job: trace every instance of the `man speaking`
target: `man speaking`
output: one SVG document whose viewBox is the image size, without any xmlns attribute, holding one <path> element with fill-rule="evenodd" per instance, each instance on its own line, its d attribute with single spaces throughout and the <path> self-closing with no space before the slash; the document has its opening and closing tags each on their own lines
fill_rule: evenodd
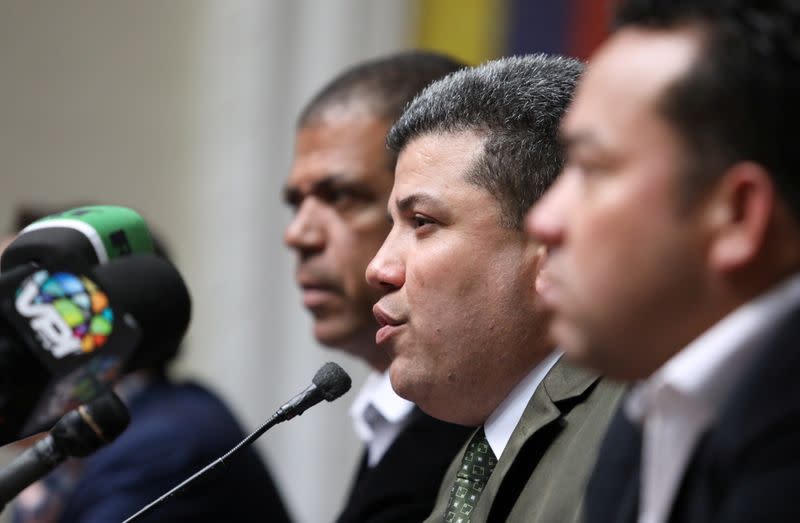
<svg viewBox="0 0 800 523">
<path fill-rule="evenodd" d="M 392 357 L 390 372 L 393 389 L 434 417 L 479 428 L 451 465 L 429 521 L 462 523 L 487 521 L 566 522 L 580 520 L 583 486 L 620 389 L 564 362 L 546 336 L 549 319 L 533 286 L 546 256 L 540 245 L 527 239 L 521 225 L 527 209 L 553 181 L 563 162 L 556 131 L 583 65 L 567 58 L 538 55 L 494 61 L 473 69 L 462 70 L 432 84 L 412 102 L 389 133 L 388 143 L 399 155 L 388 206 L 393 228 L 367 270 L 368 281 L 383 295 L 373 310 L 381 326 L 376 339 L 384 354 Z"/>
</svg>

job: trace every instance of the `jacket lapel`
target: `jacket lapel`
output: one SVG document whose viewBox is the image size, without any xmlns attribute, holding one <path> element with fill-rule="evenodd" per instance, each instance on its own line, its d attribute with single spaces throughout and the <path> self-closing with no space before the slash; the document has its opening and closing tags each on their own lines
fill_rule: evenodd
<svg viewBox="0 0 800 523">
<path fill-rule="evenodd" d="M 487 483 L 481 500 L 496 500 L 501 490 L 518 487 L 520 491 L 524 485 L 506 485 L 505 479 L 523 449 L 532 439 L 541 437 L 542 441 L 537 444 L 544 450 L 550 445 L 557 434 L 559 430 L 544 430 L 563 416 L 559 403 L 579 398 L 598 380 L 598 376 L 582 369 L 574 367 L 561 358 L 548 373 L 531 398 L 503 453 L 499 458 L 495 469 Z M 492 503 L 480 502 L 472 519 L 476 521 L 484 521 L 488 516 Z M 532 472 L 541 455 L 532 461 L 525 459 Z"/>
</svg>

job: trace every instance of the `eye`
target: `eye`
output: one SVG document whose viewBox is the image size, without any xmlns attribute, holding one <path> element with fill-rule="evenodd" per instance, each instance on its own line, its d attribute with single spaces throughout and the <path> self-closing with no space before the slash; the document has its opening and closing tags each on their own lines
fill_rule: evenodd
<svg viewBox="0 0 800 523">
<path fill-rule="evenodd" d="M 432 219 L 426 216 L 419 214 L 414 214 L 412 217 L 412 222 L 415 229 L 420 229 L 425 227 L 429 225 L 436 225 L 436 222 Z"/>
<path fill-rule="evenodd" d="M 303 194 L 299 190 L 293 189 L 288 189 L 284 191 L 284 203 L 294 212 L 296 212 L 300 206 L 303 200 Z"/>
<path fill-rule="evenodd" d="M 328 187 L 321 191 L 320 192 L 320 197 L 326 202 L 333 205 L 343 204 L 350 200 L 355 196 L 348 189 L 339 187 Z"/>
<path fill-rule="evenodd" d="M 322 183 L 315 189 L 314 193 L 320 200 L 329 205 L 343 211 L 357 206 L 370 204 L 375 201 L 375 196 L 369 188 L 356 184 L 332 183 Z"/>
<path fill-rule="evenodd" d="M 581 151 L 579 152 L 569 153 L 564 170 L 572 172 L 582 178 L 594 178 L 607 173 L 611 165 L 606 157 L 593 152 Z"/>
</svg>

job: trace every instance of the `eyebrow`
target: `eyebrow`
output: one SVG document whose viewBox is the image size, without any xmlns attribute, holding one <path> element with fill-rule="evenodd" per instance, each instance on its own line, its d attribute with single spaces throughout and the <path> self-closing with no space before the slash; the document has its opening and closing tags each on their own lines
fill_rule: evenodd
<svg viewBox="0 0 800 523">
<path fill-rule="evenodd" d="M 595 133 L 589 130 L 585 130 L 575 133 L 567 134 L 562 131 L 560 134 L 560 140 L 563 147 L 567 149 L 583 145 L 584 146 L 593 146 L 603 148 L 607 148 L 608 144 L 599 136 Z"/>
<path fill-rule="evenodd" d="M 415 193 L 395 201 L 399 212 L 406 212 L 413 207 L 419 204 L 425 203 L 438 204 L 439 200 L 432 196 L 424 193 Z"/>
<path fill-rule="evenodd" d="M 298 202 L 306 195 L 311 194 L 317 194 L 321 191 L 324 191 L 338 185 L 353 186 L 359 185 L 361 182 L 349 179 L 351 178 L 344 174 L 331 174 L 313 182 L 308 191 L 304 192 L 299 187 L 295 186 L 284 185 L 283 192 L 284 201 L 291 204 Z"/>
</svg>

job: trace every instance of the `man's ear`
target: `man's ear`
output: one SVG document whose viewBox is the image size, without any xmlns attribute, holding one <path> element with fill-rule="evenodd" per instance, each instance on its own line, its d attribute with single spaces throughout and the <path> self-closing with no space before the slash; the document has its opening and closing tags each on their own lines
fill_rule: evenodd
<svg viewBox="0 0 800 523">
<path fill-rule="evenodd" d="M 537 266 L 535 282 L 535 288 L 537 293 L 541 294 L 548 284 L 547 279 L 547 263 L 548 253 L 546 245 L 538 245 L 536 250 Z"/>
<path fill-rule="evenodd" d="M 728 273 L 742 268 L 753 262 L 764 245 L 770 221 L 775 209 L 775 189 L 773 181 L 764 167 L 752 162 L 741 162 L 729 167 L 717 183 L 706 203 L 705 219 L 710 233 L 710 242 L 708 254 L 708 261 L 711 269 L 720 273 Z"/>
</svg>

